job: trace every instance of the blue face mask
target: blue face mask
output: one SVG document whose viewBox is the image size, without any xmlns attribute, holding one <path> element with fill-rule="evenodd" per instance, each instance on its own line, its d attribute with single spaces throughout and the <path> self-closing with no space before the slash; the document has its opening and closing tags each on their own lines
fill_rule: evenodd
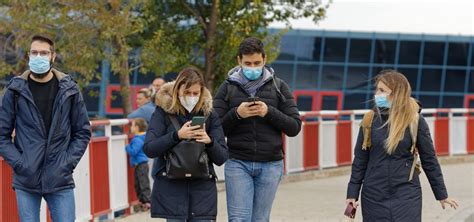
<svg viewBox="0 0 474 222">
<path fill-rule="evenodd" d="M 244 76 L 249 80 L 252 81 L 257 79 L 262 75 L 263 67 L 264 66 L 259 66 L 261 67 L 242 67 L 242 71 Z"/>
<path fill-rule="evenodd" d="M 30 72 L 31 71 L 37 74 L 45 74 L 50 70 L 51 64 L 50 66 L 50 61 L 48 56 L 30 56 L 29 61 Z"/>
<path fill-rule="evenodd" d="M 382 108 L 389 108 L 391 107 L 391 103 L 389 102 L 386 94 L 382 94 L 378 95 L 375 95 L 375 102 L 377 107 Z"/>
</svg>

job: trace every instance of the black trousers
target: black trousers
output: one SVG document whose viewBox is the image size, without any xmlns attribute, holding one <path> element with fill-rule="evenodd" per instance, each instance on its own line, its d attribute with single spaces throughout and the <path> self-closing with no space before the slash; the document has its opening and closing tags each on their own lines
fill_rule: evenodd
<svg viewBox="0 0 474 222">
<path fill-rule="evenodd" d="M 149 175 L 149 167 L 147 162 L 143 162 L 145 163 L 141 163 L 136 166 L 135 167 L 135 190 L 138 198 L 141 203 L 151 203 L 150 198 L 151 194 L 150 183 L 148 173 Z"/>
</svg>

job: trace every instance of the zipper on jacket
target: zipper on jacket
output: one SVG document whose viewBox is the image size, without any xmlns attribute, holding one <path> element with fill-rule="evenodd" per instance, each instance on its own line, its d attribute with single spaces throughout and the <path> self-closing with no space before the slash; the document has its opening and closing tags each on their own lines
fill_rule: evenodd
<svg viewBox="0 0 474 222">
<path fill-rule="evenodd" d="M 73 87 L 65 88 L 61 95 L 59 95 L 60 91 L 58 91 L 58 95 L 55 99 L 53 106 L 53 112 L 52 114 L 53 120 L 56 119 L 56 121 L 52 123 L 49 131 L 47 134 L 47 143 L 45 149 L 45 153 L 43 161 L 43 167 L 42 165 L 41 176 L 42 174 L 43 175 L 47 164 L 47 160 L 49 153 L 48 153 L 52 135 L 54 132 L 53 126 L 56 128 L 58 124 L 59 120 L 56 114 L 58 110 L 57 110 L 60 105 L 61 100 L 63 96 L 65 97 L 62 101 L 66 101 L 68 97 L 69 97 L 76 94 L 66 95 L 67 91 L 71 89 Z M 42 175 L 41 179 L 41 190 L 43 194 L 44 192 L 43 187 L 44 189 L 43 183 L 44 177 Z M 50 133 L 52 129 L 53 133 Z M 55 123 L 57 124 L 53 125 Z"/>
<path fill-rule="evenodd" d="M 257 138 L 256 125 L 256 121 L 254 117 L 253 119 L 253 123 L 254 127 L 253 125 L 254 137 L 254 161 L 256 160 L 257 152 Z"/>
</svg>

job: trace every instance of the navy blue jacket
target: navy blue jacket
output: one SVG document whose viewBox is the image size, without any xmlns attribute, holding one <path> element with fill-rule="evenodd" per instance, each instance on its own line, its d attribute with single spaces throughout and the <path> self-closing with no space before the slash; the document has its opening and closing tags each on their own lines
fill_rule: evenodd
<svg viewBox="0 0 474 222">
<path fill-rule="evenodd" d="M 52 70 L 59 82 L 59 89 L 54 102 L 51 127 L 49 132 L 46 132 L 43 121 L 28 86 L 29 71 L 11 80 L 7 87 L 0 110 L 0 154 L 14 170 L 13 188 L 35 193 L 51 193 L 69 188 L 75 188 L 72 173 L 85 151 L 91 136 L 89 120 L 83 98 L 77 85 L 69 76 L 54 69 Z M 11 134 L 15 128 L 16 135 L 13 144 Z"/>
<path fill-rule="evenodd" d="M 212 98 L 208 90 L 205 89 L 202 96 L 205 102 L 202 112 L 197 114 L 208 116 L 206 123 L 206 131 L 213 142 L 205 147 L 210 160 L 209 165 L 211 173 L 215 177 L 207 179 L 194 179 L 172 180 L 162 175 L 165 165 L 164 154 L 181 141 L 179 138 L 176 131 L 168 117 L 169 114 L 176 115 L 168 111 L 171 104 L 171 93 L 174 82 L 170 82 L 161 87 L 159 93 L 157 94 L 158 106 L 152 116 L 145 140 L 144 151 L 147 156 L 151 158 L 155 158 L 152 173 L 154 180 L 151 205 L 151 216 L 163 218 L 174 219 L 215 220 L 217 213 L 217 194 L 215 174 L 213 164 L 221 165 L 228 159 L 228 151 L 221 123 L 217 113 L 212 111 Z M 180 126 L 192 119 L 193 115 L 188 113 L 185 115 L 177 115 Z"/>
<path fill-rule="evenodd" d="M 394 153 L 390 155 L 386 153 L 384 142 L 388 135 L 388 125 L 381 128 L 388 119 L 388 115 L 379 115 L 376 113 L 373 120 L 371 133 L 372 147 L 368 150 L 362 150 L 363 136 L 362 130 L 360 130 L 355 148 L 355 155 L 352 166 L 352 172 L 347 192 L 347 198 L 358 199 L 362 187 L 361 198 L 363 221 L 421 221 L 422 197 L 419 175 L 415 173 L 412 181 L 408 181 L 410 172 L 414 157 L 410 150 L 412 144 L 411 135 L 408 128 Z M 448 197 L 447 191 L 445 186 L 441 169 L 438 162 L 428 126 L 424 118 L 420 115 L 417 140 L 417 146 L 420 156 L 423 170 L 429 181 L 433 192 L 437 200 L 442 200 Z"/>
<path fill-rule="evenodd" d="M 141 163 L 145 163 L 148 162 L 148 158 L 143 151 L 144 142 L 145 138 L 145 134 L 141 134 L 143 135 L 135 135 L 133 139 L 131 140 L 130 144 L 126 146 L 126 151 L 129 155 L 132 166 L 135 166 Z"/>
</svg>

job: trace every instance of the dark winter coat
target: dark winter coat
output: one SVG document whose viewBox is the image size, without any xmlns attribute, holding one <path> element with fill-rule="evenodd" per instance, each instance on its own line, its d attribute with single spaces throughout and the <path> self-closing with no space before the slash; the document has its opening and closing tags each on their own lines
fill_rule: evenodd
<svg viewBox="0 0 474 222">
<path fill-rule="evenodd" d="M 205 104 L 200 115 L 208 116 L 206 123 L 206 130 L 212 141 L 211 145 L 206 145 L 206 151 L 210 159 L 209 165 L 211 173 L 213 177 L 209 179 L 198 179 L 176 180 L 169 179 L 162 175 L 165 165 L 164 155 L 169 150 L 180 142 L 178 135 L 175 129 L 167 116 L 168 114 L 176 115 L 169 112 L 171 105 L 171 94 L 174 83 L 173 81 L 162 86 L 157 96 L 157 108 L 152 116 L 145 140 L 144 151 L 147 156 L 155 159 L 152 171 L 154 181 L 152 193 L 151 216 L 163 218 L 176 219 L 215 220 L 217 213 L 217 200 L 216 175 L 212 164 L 221 165 L 228 159 L 228 151 L 220 120 L 216 113 L 212 111 L 212 98 L 210 93 L 206 88 L 202 95 L 205 101 Z M 180 125 L 192 119 L 193 115 L 188 113 L 185 115 L 177 115 Z"/>
<path fill-rule="evenodd" d="M 72 173 L 85 151 L 91 136 L 89 120 L 83 98 L 77 86 L 70 76 L 53 69 L 52 71 L 59 82 L 59 89 L 54 102 L 50 132 L 46 131 L 41 115 L 35 103 L 31 92 L 28 86 L 29 71 L 11 80 L 7 87 L 0 110 L 0 153 L 13 169 L 14 173 L 13 188 L 35 193 L 51 193 L 65 189 L 74 188 L 74 183 Z M 11 135 L 14 129 L 16 134 L 13 144 Z"/>
<path fill-rule="evenodd" d="M 407 127 L 404 138 L 400 142 L 396 150 L 392 155 L 388 155 L 384 147 L 384 142 L 388 136 L 388 126 L 378 129 L 388 120 L 388 115 L 379 115 L 376 113 L 373 120 L 371 133 L 372 147 L 368 150 L 362 150 L 363 136 L 362 130 L 360 130 L 355 148 L 355 155 L 352 166 L 352 172 L 347 193 L 347 198 L 358 199 L 361 187 L 362 187 L 361 198 L 363 221 L 378 221 L 376 222 L 391 221 L 410 222 L 421 221 L 422 203 L 422 191 L 420 186 L 419 175 L 415 173 L 412 181 L 408 181 L 410 172 L 414 157 L 410 150 L 412 144 L 411 135 Z M 441 169 L 436 156 L 435 151 L 428 126 L 424 118 L 420 115 L 417 140 L 417 147 L 419 151 L 422 167 L 430 183 L 434 194 L 437 200 L 442 200 L 448 197 L 447 191 L 445 186 Z"/>
<path fill-rule="evenodd" d="M 272 80 L 276 77 L 270 67 L 265 67 L 264 71 L 271 73 L 261 87 L 257 89 L 255 96 L 260 98 L 268 107 L 268 114 L 264 117 L 253 117 L 240 119 L 237 114 L 237 108 L 243 102 L 247 102 L 250 95 L 245 89 L 243 85 L 238 82 L 233 80 L 232 75 L 237 75 L 240 69 L 234 69 L 229 73 L 229 77 L 220 87 L 214 98 L 214 107 L 216 111 L 220 116 L 228 144 L 231 158 L 242 160 L 263 162 L 270 161 L 275 161 L 283 159 L 282 140 L 282 132 L 289 136 L 295 136 L 301 131 L 301 122 L 298 110 L 292 94 L 288 86 L 282 79 Z M 232 94 L 227 96 L 229 87 L 234 87 Z M 282 84 L 275 84 L 279 82 Z"/>
</svg>

